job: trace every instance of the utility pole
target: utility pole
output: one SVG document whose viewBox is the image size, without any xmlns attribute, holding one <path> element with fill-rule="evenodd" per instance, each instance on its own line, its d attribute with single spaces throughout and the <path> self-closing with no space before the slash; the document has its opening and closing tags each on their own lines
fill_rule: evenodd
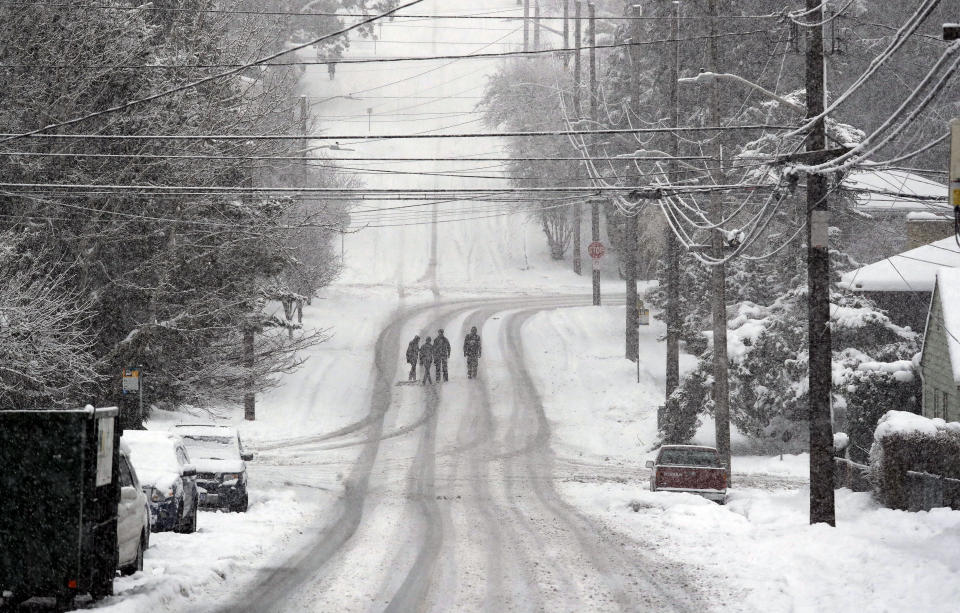
<svg viewBox="0 0 960 613">
<path fill-rule="evenodd" d="M 681 326 L 679 313 L 680 251 L 679 240 L 669 225 L 666 229 L 666 247 L 667 267 L 666 280 L 667 288 L 666 323 L 667 327 L 666 342 L 665 413 L 669 415 L 676 414 L 676 403 L 671 397 L 679 385 L 679 335 Z M 680 3 L 675 2 L 676 17 L 672 22 L 671 37 L 674 41 L 673 74 L 670 79 L 670 111 L 671 123 L 674 128 L 679 127 L 679 83 L 680 45 L 679 41 L 680 19 Z M 679 136 L 676 132 L 671 137 L 670 150 L 672 158 L 669 163 L 668 170 L 672 179 L 678 176 Z"/>
<path fill-rule="evenodd" d="M 830 322 L 828 232 L 830 219 L 826 178 L 820 174 L 807 174 L 808 310 L 809 378 L 810 500 L 810 524 L 823 523 L 835 525 L 833 469 L 833 435 L 831 417 L 832 352 Z M 809 26 L 807 39 L 806 78 L 807 118 L 811 119 L 822 114 L 825 109 L 823 26 Z M 825 120 L 816 121 L 807 137 L 807 151 L 822 154 L 826 146 Z M 821 0 L 806 0 L 807 13 L 805 20 L 812 24 L 823 23 L 823 9 Z"/>
<path fill-rule="evenodd" d="M 523 0 L 523 51 L 530 51 L 529 43 L 530 41 L 529 23 L 530 19 L 530 0 Z"/>
<path fill-rule="evenodd" d="M 732 473 L 730 447 L 729 388 L 727 342 L 727 317 L 725 297 L 725 264 L 716 264 L 711 271 L 711 295 L 713 327 L 713 392 L 716 440 L 718 452 L 727 469 L 728 487 Z M 711 67 L 710 72 L 720 73 L 717 31 L 717 0 L 708 0 L 710 26 L 709 50 Z M 720 117 L 719 82 L 715 79 L 711 88 L 711 125 L 721 125 Z M 724 257 L 724 238 L 720 229 L 716 228 L 711 231 L 711 238 L 713 257 L 720 260 Z M 714 224 L 723 219 L 723 194 L 714 190 L 710 196 Z M 725 184 L 722 167 L 722 145 L 717 145 L 717 168 L 712 174 L 717 185 Z"/>
<path fill-rule="evenodd" d="M 580 99 L 581 89 L 582 57 L 581 49 L 582 41 L 581 10 L 581 0 L 575 0 L 575 48 L 573 94 L 573 114 L 575 121 L 579 122 L 581 115 L 581 103 Z M 573 205 L 573 270 L 576 275 L 582 275 L 582 257 L 581 250 L 582 238 L 581 234 L 582 218 L 582 204 L 578 202 Z"/>
<path fill-rule="evenodd" d="M 629 215 L 625 214 L 625 226 L 623 250 L 624 258 L 624 272 L 626 288 L 625 311 L 625 357 L 630 360 L 637 361 L 639 366 L 639 311 L 637 286 L 638 268 L 638 218 L 635 213 L 640 207 L 639 201 Z M 639 117 L 640 109 L 640 84 L 639 63 L 636 57 L 638 50 L 632 45 L 628 50 L 630 60 L 633 89 L 632 99 L 635 114 Z"/>
<path fill-rule="evenodd" d="M 569 49 L 569 38 L 570 32 L 569 21 L 570 17 L 569 10 L 569 0 L 562 0 L 563 6 L 563 49 Z M 565 70 L 569 65 L 569 57 L 565 51 L 563 54 L 563 62 Z"/>
<path fill-rule="evenodd" d="M 534 49 L 538 51 L 541 47 L 540 40 L 541 32 L 540 7 L 539 0 L 535 0 L 534 13 Z"/>
<path fill-rule="evenodd" d="M 434 299 L 438 299 L 440 295 L 437 273 L 438 263 L 438 214 L 439 212 L 438 203 L 434 202 L 432 206 L 431 241 L 431 247 L 430 258 L 428 266 L 431 277 L 431 289 Z M 439 20 L 434 19 L 431 31 L 431 53 L 437 54 L 437 42 L 438 26 Z M 435 3 L 434 8 L 434 17 L 438 16 L 439 8 Z M 438 182 L 438 177 L 433 176 L 433 186 L 437 188 Z"/>
<path fill-rule="evenodd" d="M 243 364 L 248 370 L 244 400 L 244 418 L 248 421 L 254 421 L 256 417 L 256 397 L 254 387 L 254 378 L 253 371 L 255 355 L 255 329 L 252 323 L 248 322 L 243 329 Z"/>
<path fill-rule="evenodd" d="M 588 4 L 589 20 L 588 41 L 589 49 L 590 73 L 589 77 L 590 99 L 591 130 L 595 130 L 598 124 L 598 117 L 596 32 L 595 6 L 592 2 Z M 592 242 L 596 243 L 600 242 L 600 201 L 594 197 L 591 201 L 591 222 Z M 601 306 L 600 278 L 599 259 L 594 259 L 592 269 L 593 306 Z M 588 151 L 588 155 L 592 156 L 594 151 L 592 146 Z M 588 138 L 592 145 L 595 139 L 592 135 Z"/>
</svg>

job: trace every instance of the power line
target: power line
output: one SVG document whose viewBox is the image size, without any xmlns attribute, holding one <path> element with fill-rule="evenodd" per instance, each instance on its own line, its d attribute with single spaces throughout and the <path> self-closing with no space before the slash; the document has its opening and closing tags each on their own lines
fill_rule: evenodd
<svg viewBox="0 0 960 613">
<path fill-rule="evenodd" d="M 424 0 L 411 0 L 407 3 L 341 29 L 337 31 L 258 59 L 242 67 L 235 68 L 188 83 L 178 86 L 138 99 L 117 105 L 68 120 L 55 123 L 24 133 L 3 137 L 0 144 L 22 137 L 38 135 L 52 129 L 73 125 L 94 118 L 150 102 L 169 95 L 192 89 L 216 79 L 234 75 L 246 69 L 275 59 L 282 56 L 342 35 L 358 28 L 389 16 L 408 7 L 421 3 Z"/>
<path fill-rule="evenodd" d="M 734 126 L 696 126 L 692 127 L 574 130 L 491 132 L 459 133 L 449 134 L 428 134 L 338 135 L 310 134 L 306 135 L 288 134 L 252 135 L 227 134 L 217 135 L 130 135 L 78 134 L 49 134 L 33 132 L 22 134 L 0 134 L 0 144 L 16 138 L 34 138 L 60 140 L 169 140 L 178 141 L 201 140 L 231 140 L 248 141 L 271 140 L 336 140 L 353 141 L 456 138 L 543 137 L 595 134 L 599 135 L 681 133 L 770 130 L 794 130 L 796 126 L 756 124 Z"/>
<path fill-rule="evenodd" d="M 107 192 L 121 191 L 133 191 L 147 193 L 155 191 L 176 193 L 182 191 L 200 193 L 220 193 L 239 194 L 262 193 L 302 193 L 340 195 L 383 195 L 404 194 L 408 195 L 451 194 L 458 194 L 462 195 L 527 193 L 532 194 L 577 193 L 596 194 L 607 192 L 619 193 L 636 191 L 636 186 L 577 186 L 543 187 L 477 188 L 342 188 L 320 187 L 276 187 L 192 186 L 158 185 L 119 185 L 0 182 L 0 188 L 15 189 L 103 190 Z M 692 185 L 680 187 L 666 185 L 662 190 L 665 194 L 703 193 L 719 191 L 764 189 L 774 187 L 766 184 L 735 184 L 733 185 Z"/>
<path fill-rule="evenodd" d="M 216 14 L 258 16 L 359 18 L 371 16 L 365 13 L 313 12 L 264 11 L 218 9 L 190 9 L 186 8 L 138 6 L 134 7 L 89 4 L 85 5 L 40 2 L 26 3 L 7 0 L 0 0 L 0 4 L 19 7 L 41 7 L 93 10 L 104 10 Z M 439 20 L 514 20 L 525 19 L 521 16 L 493 15 L 483 14 L 442 15 L 410 14 L 406 15 L 393 15 L 394 19 Z M 625 16 L 607 15 L 596 18 L 621 21 L 652 21 L 674 19 L 674 17 L 658 16 Z M 783 19 L 783 13 L 760 15 L 726 15 L 722 19 Z M 565 17 L 553 16 L 539 16 L 540 20 L 561 20 Z M 706 18 L 698 16 L 689 16 L 679 18 L 685 20 L 701 20 Z M 568 19 L 572 21 L 578 19 L 570 15 Z M 588 18 L 581 17 L 580 21 Z"/>
<path fill-rule="evenodd" d="M 295 66 L 360 64 L 472 59 L 533 56 L 576 52 L 576 47 L 560 47 L 548 49 L 465 54 L 356 58 L 334 58 L 319 60 L 306 60 L 274 63 L 264 62 L 253 64 L 132 64 L 100 65 L 65 64 L 54 65 L 48 64 L 0 64 L 0 68 L 13 69 L 165 69 L 173 70 L 188 69 L 243 68 L 258 66 L 286 67 Z M 713 38 L 733 36 L 737 37 L 758 34 L 769 34 L 769 30 L 754 30 L 745 32 L 732 32 L 672 39 L 663 39 L 602 44 L 590 46 L 581 46 L 580 50 L 599 49 L 609 49 L 644 46 L 676 42 L 687 42 Z M 498 42 L 492 43 L 449 43 L 452 44 L 473 44 L 489 46 Z"/>
<path fill-rule="evenodd" d="M 96 153 L 3 151 L 2 151 L 0 151 L 0 156 L 22 157 L 66 157 L 140 159 L 162 159 L 235 161 L 291 161 L 304 163 L 356 161 L 371 162 L 503 162 L 523 161 L 582 161 L 581 157 L 357 157 L 305 158 L 301 156 L 225 156 L 203 155 L 173 155 L 130 153 L 120 154 Z M 605 160 L 629 162 L 634 160 L 645 161 L 663 161 L 672 159 L 689 160 L 717 160 L 707 156 L 653 157 L 632 158 L 620 156 L 592 156 L 596 160 Z"/>
</svg>

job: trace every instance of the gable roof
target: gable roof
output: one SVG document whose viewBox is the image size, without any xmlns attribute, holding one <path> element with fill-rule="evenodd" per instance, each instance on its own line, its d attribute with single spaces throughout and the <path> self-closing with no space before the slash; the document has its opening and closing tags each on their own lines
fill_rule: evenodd
<svg viewBox="0 0 960 613">
<path fill-rule="evenodd" d="M 960 303 L 960 269 L 952 268 L 941 268 L 936 272 L 935 291 L 935 298 L 931 302 L 925 334 L 924 345 L 931 334 L 943 333 L 948 347 L 951 370 L 955 384 L 960 385 L 960 308 L 956 308 Z M 934 330 L 929 324 L 935 309 L 939 309 L 944 322 L 943 331 Z M 945 305 L 954 307 L 945 309 Z"/>
<path fill-rule="evenodd" d="M 932 292 L 939 269 L 960 269 L 960 248 L 955 237 L 948 237 L 884 259 L 844 274 L 841 278 L 840 287 L 854 291 L 919 292 Z"/>
<path fill-rule="evenodd" d="M 952 207 L 946 200 L 947 191 L 944 183 L 932 180 L 914 173 L 896 170 L 872 170 L 868 168 L 852 172 L 843 181 L 843 188 L 859 191 L 856 195 L 857 207 L 860 211 L 868 213 L 894 212 L 901 213 L 917 212 L 952 213 Z"/>
</svg>

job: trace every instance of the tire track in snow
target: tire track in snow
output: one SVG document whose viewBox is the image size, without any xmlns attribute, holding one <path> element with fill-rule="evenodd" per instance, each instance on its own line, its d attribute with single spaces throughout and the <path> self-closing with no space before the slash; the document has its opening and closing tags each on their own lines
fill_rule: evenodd
<svg viewBox="0 0 960 613">
<path fill-rule="evenodd" d="M 662 576 L 663 561 L 654 559 L 643 553 L 634 538 L 614 533 L 583 515 L 561 497 L 554 485 L 554 453 L 545 443 L 550 439 L 550 428 L 542 402 L 532 378 L 525 365 L 521 333 L 522 326 L 537 311 L 527 310 L 513 316 L 508 326 L 511 331 L 507 336 L 511 345 L 508 353 L 515 362 L 515 369 L 521 385 L 516 386 L 518 406 L 526 406 L 534 409 L 538 430 L 535 441 L 545 441 L 524 457 L 532 488 L 539 502 L 570 531 L 598 575 L 607 585 L 618 608 L 624 611 L 649 610 L 688 612 L 698 608 L 690 594 L 681 589 L 667 590 L 663 586 L 680 584 L 690 586 L 695 583 L 692 578 L 678 577 L 682 571 L 673 569 L 676 574 L 670 577 Z M 631 552 L 624 549 L 628 541 L 633 546 Z"/>
</svg>

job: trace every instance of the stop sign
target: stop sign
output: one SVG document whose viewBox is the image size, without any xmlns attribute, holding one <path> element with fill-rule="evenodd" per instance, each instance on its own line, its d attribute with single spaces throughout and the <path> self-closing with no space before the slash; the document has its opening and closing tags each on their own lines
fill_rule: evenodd
<svg viewBox="0 0 960 613">
<path fill-rule="evenodd" d="M 592 259 L 599 259 L 603 257 L 605 253 L 605 248 L 603 244 L 599 242 L 592 242 L 588 247 L 588 253 Z"/>
</svg>

